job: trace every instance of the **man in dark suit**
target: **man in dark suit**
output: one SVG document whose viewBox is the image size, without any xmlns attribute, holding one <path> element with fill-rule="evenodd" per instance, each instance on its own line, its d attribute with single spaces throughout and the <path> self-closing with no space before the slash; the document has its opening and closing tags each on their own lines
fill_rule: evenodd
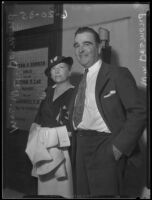
<svg viewBox="0 0 152 200">
<path fill-rule="evenodd" d="M 101 48 L 99 35 L 92 29 L 88 27 L 83 27 L 76 30 L 74 42 L 75 54 L 78 61 L 85 69 L 88 69 L 86 81 L 85 100 L 82 118 L 78 124 L 75 123 L 74 118 L 75 112 L 77 108 L 76 101 L 78 98 L 78 92 L 73 105 L 73 110 L 71 113 L 72 124 L 74 129 L 73 136 L 73 143 L 75 160 L 74 164 L 75 170 L 74 172 L 76 184 L 76 191 L 77 197 L 87 198 L 100 197 L 112 197 L 121 196 L 123 189 L 123 178 L 125 174 L 125 167 L 127 162 L 131 162 L 138 166 L 139 149 L 138 145 L 138 141 L 144 129 L 146 120 L 146 111 L 139 98 L 137 86 L 133 77 L 127 68 L 109 65 L 103 62 L 100 57 L 100 52 Z"/>
</svg>

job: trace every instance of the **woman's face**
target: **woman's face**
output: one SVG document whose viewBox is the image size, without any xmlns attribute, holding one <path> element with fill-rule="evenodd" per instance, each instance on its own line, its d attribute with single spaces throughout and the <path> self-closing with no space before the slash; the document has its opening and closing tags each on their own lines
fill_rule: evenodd
<svg viewBox="0 0 152 200">
<path fill-rule="evenodd" d="M 65 63 L 60 63 L 52 67 L 50 71 L 51 75 L 51 79 L 52 78 L 54 82 L 59 83 L 61 83 L 67 81 L 70 75 L 70 73 L 69 66 Z"/>
</svg>

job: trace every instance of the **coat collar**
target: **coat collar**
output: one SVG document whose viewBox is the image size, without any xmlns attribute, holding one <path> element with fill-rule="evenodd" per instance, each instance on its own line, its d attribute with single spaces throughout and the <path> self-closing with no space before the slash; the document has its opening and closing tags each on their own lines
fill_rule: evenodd
<svg viewBox="0 0 152 200">
<path fill-rule="evenodd" d="M 96 89 L 97 93 L 101 92 L 104 88 L 104 87 L 109 79 L 110 73 L 110 65 L 106 63 L 102 62 L 101 67 L 98 74 L 96 84 Z"/>
<path fill-rule="evenodd" d="M 109 82 L 110 76 L 110 72 L 112 68 L 111 68 L 112 66 L 106 63 L 102 62 L 100 70 L 99 70 L 96 82 L 95 95 L 97 106 L 100 113 L 102 117 L 108 126 L 111 131 L 110 126 L 107 120 L 105 115 L 104 114 L 104 113 L 101 102 L 100 95 L 108 82 Z"/>
</svg>

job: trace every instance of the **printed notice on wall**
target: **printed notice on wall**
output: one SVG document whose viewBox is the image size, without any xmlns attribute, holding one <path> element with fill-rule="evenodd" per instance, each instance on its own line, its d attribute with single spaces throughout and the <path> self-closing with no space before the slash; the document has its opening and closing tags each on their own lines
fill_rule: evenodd
<svg viewBox="0 0 152 200">
<path fill-rule="evenodd" d="M 47 78 L 44 73 L 44 72 L 48 65 L 48 48 L 37 49 L 31 50 L 11 52 L 9 56 L 10 57 L 7 69 L 8 73 L 7 78 L 7 82 L 8 104 L 8 113 L 7 126 L 12 132 L 17 129 L 25 130 L 29 130 L 30 127 L 34 119 L 43 96 L 45 90 L 47 86 Z"/>
</svg>

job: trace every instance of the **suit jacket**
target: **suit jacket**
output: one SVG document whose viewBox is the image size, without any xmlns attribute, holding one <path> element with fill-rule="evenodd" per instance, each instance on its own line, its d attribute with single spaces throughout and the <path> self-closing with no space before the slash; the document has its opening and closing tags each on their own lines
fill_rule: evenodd
<svg viewBox="0 0 152 200">
<path fill-rule="evenodd" d="M 102 62 L 102 64 L 98 74 L 96 83 L 95 92 L 95 96 L 98 109 L 102 117 L 106 123 L 109 129 L 111 130 L 113 139 L 113 143 L 122 153 L 128 157 L 133 161 L 135 165 L 138 165 L 139 147 L 138 149 L 137 143 L 145 127 L 146 121 L 146 111 L 144 106 L 141 101 L 139 96 L 139 92 L 135 81 L 132 75 L 127 68 L 115 66 Z M 72 111 L 73 107 L 71 107 L 70 119 L 72 119 Z M 74 106 L 74 99 L 73 104 Z"/>
</svg>

